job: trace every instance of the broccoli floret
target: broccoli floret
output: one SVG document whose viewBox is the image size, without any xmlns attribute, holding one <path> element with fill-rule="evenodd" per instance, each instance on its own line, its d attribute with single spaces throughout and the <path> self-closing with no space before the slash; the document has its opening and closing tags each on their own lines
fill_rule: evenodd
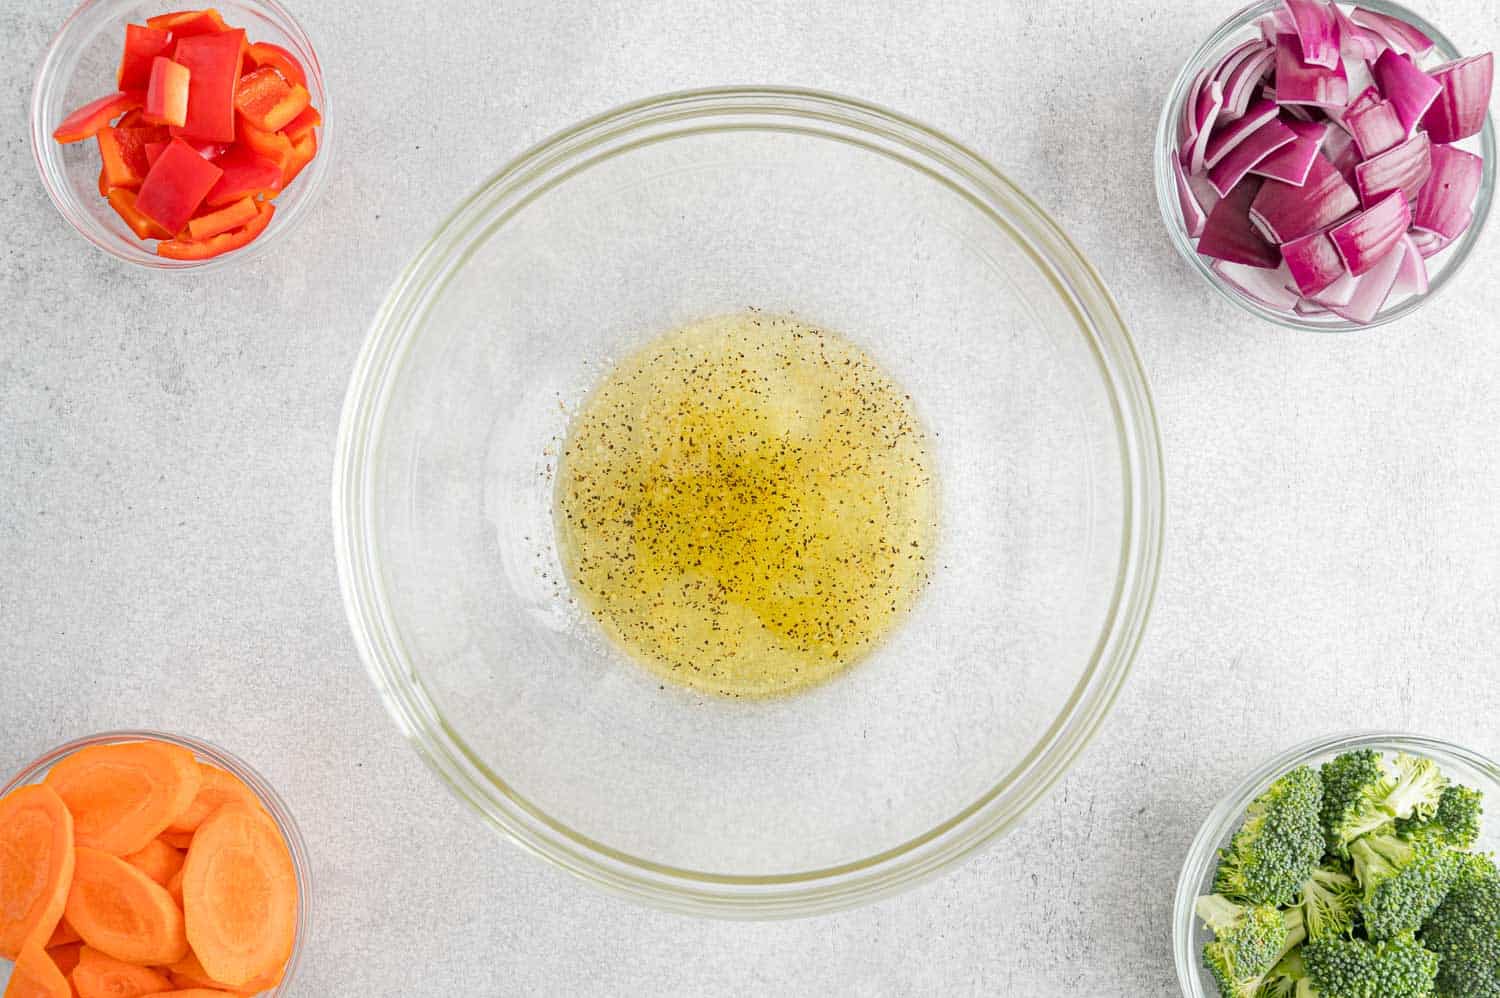
<svg viewBox="0 0 1500 998">
<path fill-rule="evenodd" d="M 1265 978 L 1259 998 L 1315 998 L 1300 947 L 1294 950 L 1281 960 Z"/>
<path fill-rule="evenodd" d="M 1425 949 L 1410 934 L 1376 944 L 1352 939 L 1327 939 L 1306 944 L 1301 951 L 1313 994 L 1320 998 L 1428 998 L 1433 995 L 1439 964 L 1438 955 Z"/>
<path fill-rule="evenodd" d="M 1384 940 L 1418 930 L 1444 900 L 1453 882 L 1456 853 L 1424 842 L 1409 842 L 1392 834 L 1380 833 L 1356 840 L 1350 847 L 1356 877 L 1363 890 L 1360 910 L 1368 937 L 1373 940 Z"/>
<path fill-rule="evenodd" d="M 1449 895 L 1422 928 L 1422 942 L 1441 957 L 1436 994 L 1442 998 L 1500 998 L 1500 871 L 1488 857 L 1476 855 L 1461 856 Z"/>
<path fill-rule="evenodd" d="M 1308 939 L 1315 939 L 1351 935 L 1361 896 L 1358 883 L 1351 877 L 1335 870 L 1322 868 L 1315 871 L 1302 888 L 1302 904 Z"/>
<path fill-rule="evenodd" d="M 1306 939 L 1301 909 L 1278 910 L 1274 905 L 1240 905 L 1217 894 L 1199 898 L 1196 910 L 1207 926 L 1215 932 L 1216 938 L 1205 946 L 1203 954 L 1204 964 L 1224 998 L 1255 998 L 1259 993 L 1271 968 Z"/>
<path fill-rule="evenodd" d="M 1394 817 L 1400 819 L 1430 817 L 1436 810 L 1448 783 L 1432 759 L 1410 756 L 1403 753 L 1397 756 L 1391 768 L 1393 786 L 1384 803 L 1385 809 Z"/>
<path fill-rule="evenodd" d="M 1427 839 L 1461 849 L 1469 849 L 1475 844 L 1480 833 L 1483 794 L 1479 791 L 1459 784 L 1451 784 L 1443 791 L 1434 814 L 1429 818 L 1415 818 L 1400 820 L 1396 825 L 1398 833 L 1409 839 Z"/>
<path fill-rule="evenodd" d="M 1434 761 L 1401 753 L 1389 762 L 1373 751 L 1363 750 L 1342 755 L 1321 767 L 1326 799 L 1322 815 L 1328 851 L 1345 857 L 1354 839 L 1382 830 L 1394 820 L 1425 822 L 1436 812 L 1447 783 Z"/>
<path fill-rule="evenodd" d="M 1246 819 L 1225 850 L 1221 851 L 1214 889 L 1218 893 L 1254 902 L 1281 905 L 1292 905 L 1303 883 L 1309 879 L 1325 849 L 1320 816 L 1323 800 L 1322 782 L 1315 770 L 1303 765 L 1277 780 L 1248 807 Z"/>
</svg>

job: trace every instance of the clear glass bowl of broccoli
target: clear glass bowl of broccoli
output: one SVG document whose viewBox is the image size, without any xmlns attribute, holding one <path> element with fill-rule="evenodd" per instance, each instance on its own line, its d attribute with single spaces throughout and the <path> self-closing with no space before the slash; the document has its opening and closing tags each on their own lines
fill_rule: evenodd
<svg viewBox="0 0 1500 998">
<path fill-rule="evenodd" d="M 1268 761 L 1214 807 L 1188 852 L 1173 905 L 1175 962 L 1183 996 L 1197 998 L 1500 998 L 1500 841 L 1500 765 L 1482 755 L 1438 739 L 1390 732 L 1360 732 L 1307 742 Z"/>
</svg>

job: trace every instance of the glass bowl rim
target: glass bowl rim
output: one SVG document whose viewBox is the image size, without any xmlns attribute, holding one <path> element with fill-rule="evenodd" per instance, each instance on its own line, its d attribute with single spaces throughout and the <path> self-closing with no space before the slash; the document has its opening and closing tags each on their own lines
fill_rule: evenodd
<svg viewBox="0 0 1500 998">
<path fill-rule="evenodd" d="M 1475 204 L 1474 220 L 1456 244 L 1443 251 L 1451 256 L 1426 293 L 1412 296 L 1394 308 L 1383 307 L 1371 322 L 1362 324 L 1350 321 L 1322 322 L 1274 311 L 1229 286 L 1196 251 L 1180 220 L 1175 183 L 1170 164 L 1177 146 L 1177 120 L 1195 74 L 1210 61 L 1221 55 L 1226 43 L 1252 25 L 1260 17 L 1282 6 L 1281 0 L 1254 0 L 1221 22 L 1187 60 L 1170 87 L 1156 131 L 1153 152 L 1153 174 L 1159 212 L 1173 246 L 1183 258 L 1216 292 L 1251 314 L 1284 328 L 1320 333 L 1364 332 L 1406 318 L 1436 298 L 1462 272 L 1488 221 L 1496 185 L 1496 140 L 1493 113 L 1488 111 L 1479 137 L 1484 170 Z M 1360 0 L 1358 5 L 1403 19 L 1427 34 L 1439 52 L 1459 52 L 1447 35 L 1416 12 L 1392 0 Z"/>
<path fill-rule="evenodd" d="M 55 168 L 47 153 L 56 145 L 51 137 L 52 129 L 44 119 L 44 105 L 53 87 L 67 82 L 57 72 L 73 30 L 88 9 L 110 5 L 113 0 L 83 0 L 72 9 L 49 42 L 34 74 L 28 112 L 28 131 L 33 161 L 44 189 L 54 208 L 76 233 L 98 249 L 123 262 L 155 272 L 202 274 L 256 259 L 289 232 L 298 228 L 315 206 L 324 189 L 330 166 L 337 150 L 337 114 L 316 47 L 299 21 L 277 0 L 236 0 L 247 7 L 256 8 L 294 39 L 304 51 L 298 53 L 310 80 L 322 94 L 317 154 L 297 178 L 302 187 L 291 212 L 278 211 L 267 230 L 247 247 L 205 260 L 181 261 L 147 254 L 142 243 L 140 255 L 127 251 L 132 247 L 90 223 L 80 201 L 73 197 L 62 175 Z"/>
<path fill-rule="evenodd" d="M 1164 479 L 1158 425 L 1144 371 L 1117 306 L 1096 271 L 1059 227 L 1016 186 L 974 153 L 935 130 L 875 105 L 825 92 L 782 87 L 721 87 L 663 94 L 624 105 L 559 132 L 515 158 L 455 209 L 397 279 L 374 320 L 350 380 L 340 427 L 331 500 L 341 589 L 355 644 L 389 712 L 420 755 L 457 796 L 515 843 L 581 879 L 648 904 L 684 913 L 743 919 L 782 918 L 836 910 L 885 896 L 951 866 L 1014 825 L 1069 767 L 1107 714 L 1137 653 L 1154 598 L 1162 551 Z M 892 158 L 960 190 L 1036 260 L 1088 337 L 1112 406 L 1121 456 L 1126 518 L 1114 604 L 1092 661 L 1064 711 L 1011 773 L 980 800 L 922 836 L 871 857 L 827 869 L 768 875 L 715 874 L 669 867 L 619 852 L 555 820 L 510 789 L 442 718 L 404 658 L 382 587 L 377 540 L 371 526 L 371 468 L 377 459 L 386 402 L 426 310 L 479 242 L 503 226 L 507 216 L 581 168 L 579 160 L 627 153 L 645 140 L 639 133 L 665 125 L 663 141 L 697 133 L 772 128 L 876 148 L 888 142 L 907 156 Z"/>
<path fill-rule="evenodd" d="M 1431 756 L 1441 762 L 1443 757 L 1452 758 L 1480 773 L 1500 789 L 1500 763 L 1468 748 L 1440 738 L 1403 731 L 1371 729 L 1348 732 L 1320 737 L 1297 744 L 1259 764 L 1212 808 L 1195 835 L 1181 867 L 1174 896 L 1172 930 L 1175 968 L 1183 998 L 1214 998 L 1201 984 L 1199 956 L 1193 946 L 1195 919 L 1194 904 L 1205 879 L 1216 860 L 1220 841 L 1241 821 L 1250 802 L 1275 778 L 1315 759 L 1365 747 Z"/>
<path fill-rule="evenodd" d="M 278 827 L 291 855 L 298 886 L 298 911 L 295 940 L 280 983 L 265 995 L 276 998 L 288 993 L 310 937 L 313 913 L 313 882 L 308 847 L 294 816 L 272 784 L 244 760 L 222 748 L 196 737 L 148 729 L 121 729 L 101 732 L 77 738 L 52 748 L 23 766 L 15 776 L 0 789 L 1 797 L 20 787 L 35 783 L 55 764 L 82 749 L 100 745 L 140 741 L 160 741 L 186 748 L 201 760 L 217 765 L 243 781 L 255 792 Z"/>
</svg>

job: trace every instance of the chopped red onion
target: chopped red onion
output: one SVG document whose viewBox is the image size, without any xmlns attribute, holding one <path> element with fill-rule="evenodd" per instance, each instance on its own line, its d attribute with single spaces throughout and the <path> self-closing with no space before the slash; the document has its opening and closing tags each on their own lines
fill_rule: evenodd
<svg viewBox="0 0 1500 998">
<path fill-rule="evenodd" d="M 1247 113 L 1255 89 L 1276 64 L 1276 49 L 1267 47 L 1254 53 L 1237 66 L 1224 82 L 1224 105 L 1219 116 L 1222 121 L 1240 117 Z"/>
<path fill-rule="evenodd" d="M 1400 144 L 1407 136 L 1393 105 L 1389 101 L 1380 100 L 1360 110 L 1349 109 L 1344 115 L 1342 121 L 1344 127 L 1354 139 L 1360 155 L 1366 158 L 1377 155 Z"/>
<path fill-rule="evenodd" d="M 1313 141 L 1317 147 L 1321 148 L 1329 133 L 1331 126 L 1325 122 L 1304 121 L 1296 120 L 1289 120 L 1284 123 L 1301 138 Z"/>
<path fill-rule="evenodd" d="M 1405 195 L 1398 191 L 1392 193 L 1377 204 L 1329 230 L 1329 235 L 1350 273 L 1358 277 L 1376 268 L 1399 242 L 1411 223 L 1411 211 Z"/>
<path fill-rule="evenodd" d="M 1327 233 L 1319 231 L 1284 244 L 1281 248 L 1285 264 L 1293 278 L 1296 287 L 1303 296 L 1311 297 L 1324 290 L 1347 271 L 1343 260 Z"/>
<path fill-rule="evenodd" d="M 1273 102 L 1262 100 L 1253 105 L 1242 118 L 1214 131 L 1207 144 L 1204 160 L 1205 167 L 1212 168 L 1238 145 L 1278 116 L 1278 108 Z"/>
<path fill-rule="evenodd" d="M 1277 118 L 1272 118 L 1253 133 L 1237 144 L 1215 165 L 1209 169 L 1208 177 L 1215 190 L 1222 196 L 1227 196 L 1240 181 L 1258 165 L 1275 152 L 1296 142 L 1296 134 Z"/>
<path fill-rule="evenodd" d="M 1472 204 L 1482 179 L 1483 163 L 1480 157 L 1448 145 L 1438 145 L 1431 148 L 1431 174 L 1418 194 L 1412 225 L 1417 229 L 1435 233 L 1449 241 L 1456 240 L 1473 221 Z"/>
<path fill-rule="evenodd" d="M 1282 123 L 1295 137 L 1294 141 L 1271 153 L 1250 169 L 1251 174 L 1281 181 L 1300 187 L 1305 184 L 1314 162 L 1320 155 L 1319 142 L 1313 139 L 1297 137 L 1295 131 L 1289 127 L 1290 123 Z"/>
<path fill-rule="evenodd" d="M 1207 216 L 1196 196 L 1189 185 L 1188 178 L 1179 157 L 1173 156 L 1172 165 L 1176 187 L 1185 227 L 1190 238 L 1199 238 L 1203 232 Z"/>
<path fill-rule="evenodd" d="M 1347 320 L 1361 324 L 1366 324 L 1372 321 L 1389 298 L 1402 262 L 1404 248 L 1399 239 L 1391 250 L 1387 252 L 1370 271 L 1354 279 L 1354 286 L 1348 302 L 1342 305 L 1328 304 L 1331 310 Z"/>
<path fill-rule="evenodd" d="M 1200 173 L 1205 167 L 1205 158 L 1207 145 L 1212 136 L 1212 125 L 1222 104 L 1223 98 L 1222 88 L 1217 82 L 1213 82 L 1200 94 L 1195 115 L 1197 126 L 1191 138 L 1182 146 L 1181 157 L 1189 172 L 1193 174 Z"/>
<path fill-rule="evenodd" d="M 1421 121 L 1434 143 L 1451 143 L 1477 134 L 1482 130 L 1492 91 L 1494 58 L 1491 51 L 1481 55 L 1453 61 L 1434 68 L 1429 74 L 1443 89 Z"/>
<path fill-rule="evenodd" d="M 1429 276 L 1425 258 L 1416 244 L 1411 233 L 1407 233 L 1402 240 L 1404 250 L 1393 288 L 1393 295 L 1426 294 L 1429 289 Z"/>
<path fill-rule="evenodd" d="M 1431 144 L 1425 132 L 1419 132 L 1400 145 L 1362 162 L 1355 168 L 1356 186 L 1363 205 L 1372 205 L 1394 191 L 1400 191 L 1408 200 L 1415 199 L 1432 172 Z"/>
<path fill-rule="evenodd" d="M 1434 45 L 1433 41 L 1417 28 L 1397 18 L 1355 6 L 1348 18 L 1355 24 L 1368 29 L 1382 38 L 1386 44 L 1398 52 L 1419 58 L 1431 51 Z"/>
<path fill-rule="evenodd" d="M 1285 6 L 1291 16 L 1300 48 L 1301 61 L 1306 65 L 1323 67 L 1331 70 L 1339 67 L 1341 59 L 1338 23 L 1333 4 L 1324 0 L 1284 0 Z"/>
<path fill-rule="evenodd" d="M 1283 8 L 1279 8 L 1262 17 L 1258 22 L 1262 38 L 1267 42 L 1274 45 L 1279 35 L 1296 33 L 1296 26 L 1289 11 Z"/>
<path fill-rule="evenodd" d="M 1435 232 L 1414 228 L 1408 233 L 1407 237 L 1424 259 L 1431 258 L 1451 244 L 1451 240 Z"/>
<path fill-rule="evenodd" d="M 1403 127 L 1409 136 L 1444 89 L 1437 81 L 1419 69 L 1410 60 L 1387 48 L 1375 62 L 1373 70 L 1383 96 L 1393 104 Z"/>
<path fill-rule="evenodd" d="M 1253 177 L 1242 182 L 1216 205 L 1206 220 L 1204 231 L 1197 248 L 1200 254 L 1219 260 L 1270 269 L 1276 268 L 1281 262 L 1279 249 L 1262 238 L 1251 224 L 1248 215 L 1249 207 L 1261 188 L 1261 182 Z"/>
<path fill-rule="evenodd" d="M 1387 46 L 1383 37 L 1375 32 L 1356 24 L 1335 4 L 1335 14 L 1339 24 L 1341 52 L 1346 61 L 1357 60 L 1368 63 L 1374 61 Z"/>
<path fill-rule="evenodd" d="M 1258 230 L 1276 243 L 1283 244 L 1333 224 L 1359 208 L 1359 198 L 1325 156 L 1319 155 L 1314 160 L 1305 183 L 1301 187 L 1274 180 L 1266 180 L 1251 204 L 1249 215 Z"/>
<path fill-rule="evenodd" d="M 1299 295 L 1288 287 L 1289 278 L 1284 268 L 1268 269 L 1216 260 L 1211 266 L 1224 280 L 1252 299 L 1269 308 L 1283 312 L 1292 309 L 1298 300 Z"/>
<path fill-rule="evenodd" d="M 1277 103 L 1282 105 L 1299 104 L 1321 107 L 1342 107 L 1347 103 L 1349 94 L 1348 79 L 1342 63 L 1331 69 L 1319 66 L 1310 66 L 1301 61 L 1300 46 L 1295 35 L 1283 35 L 1278 40 L 1278 55 L 1276 65 L 1276 83 Z"/>
</svg>

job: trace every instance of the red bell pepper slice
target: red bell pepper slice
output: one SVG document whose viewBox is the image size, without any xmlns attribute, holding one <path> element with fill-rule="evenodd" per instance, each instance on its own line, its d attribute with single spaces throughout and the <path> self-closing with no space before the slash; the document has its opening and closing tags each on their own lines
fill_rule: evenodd
<svg viewBox="0 0 1500 998">
<path fill-rule="evenodd" d="M 104 129 L 96 136 L 103 166 L 102 170 L 105 187 L 110 188 L 124 187 L 133 189 L 140 187 L 150 167 L 145 150 L 145 141 L 158 137 L 153 129 L 137 128 L 129 129 L 116 127 Z"/>
<path fill-rule="evenodd" d="M 161 154 L 144 179 L 137 200 L 139 211 L 156 222 L 169 233 L 180 233 L 199 208 L 208 192 L 222 176 L 221 170 L 180 139 L 174 139 Z"/>
<path fill-rule="evenodd" d="M 89 103 L 70 114 L 57 128 L 53 134 L 55 140 L 64 145 L 92 138 L 119 116 L 143 105 L 144 92 L 132 90 L 118 92 Z"/>
<path fill-rule="evenodd" d="M 192 10 L 158 15 L 147 19 L 147 25 L 152 28 L 170 31 L 177 40 L 196 35 L 217 33 L 227 30 L 227 26 L 217 10 L 210 8 L 202 10 Z"/>
<path fill-rule="evenodd" d="M 167 52 L 173 39 L 169 31 L 147 26 L 129 24 L 126 28 L 126 34 L 122 58 L 117 71 L 117 86 L 119 90 L 142 89 L 148 86 L 154 58 Z"/>
<path fill-rule="evenodd" d="M 192 35 L 177 42 L 175 60 L 189 70 L 191 77 L 185 124 L 172 130 L 174 136 L 216 142 L 233 142 L 236 138 L 234 104 L 236 85 L 241 74 L 245 33 L 241 28 L 209 34 Z"/>
<path fill-rule="evenodd" d="M 204 241 L 177 239 L 157 243 L 157 253 L 166 258 L 189 261 L 206 260 L 244 247 L 252 242 L 264 232 L 274 216 L 275 206 L 269 202 L 260 202 L 257 206 L 258 216 L 243 227 L 214 236 Z"/>
<path fill-rule="evenodd" d="M 290 185 L 300 173 L 317 155 L 318 144 L 315 132 L 309 132 L 303 139 L 293 145 L 293 155 L 285 170 L 283 184 L 283 188 Z"/>
<path fill-rule="evenodd" d="M 197 216 L 188 222 L 188 237 L 191 241 L 198 242 L 206 241 L 212 237 L 247 224 L 258 217 L 257 201 L 252 197 L 245 197 L 219 210 Z"/>
<path fill-rule="evenodd" d="M 107 192 L 110 205 L 140 239 L 165 239 L 170 236 L 154 221 L 140 212 L 137 206 L 138 196 L 136 191 L 123 188 L 117 188 Z"/>
<path fill-rule="evenodd" d="M 309 106 L 310 96 L 305 87 L 288 83 L 274 68 L 264 67 L 244 75 L 237 85 L 235 106 L 244 119 L 263 131 L 276 132 L 288 125 Z"/>
<path fill-rule="evenodd" d="M 275 197 L 283 187 L 284 174 L 280 164 L 257 153 L 242 145 L 235 145 L 214 163 L 223 170 L 223 175 L 204 200 L 209 208 L 221 207 L 247 197 L 259 196 Z"/>
<path fill-rule="evenodd" d="M 111 189 L 107 183 L 105 171 L 102 167 L 98 179 L 98 191 L 101 197 L 108 197 Z"/>
<path fill-rule="evenodd" d="M 246 59 L 257 68 L 269 66 L 277 70 L 288 83 L 305 87 L 307 83 L 306 74 L 301 64 L 293 54 L 281 46 L 266 42 L 259 42 L 250 45 L 246 52 Z"/>
<path fill-rule="evenodd" d="M 186 125 L 191 73 L 189 69 L 177 62 L 158 55 L 153 62 L 144 109 L 144 118 L 151 123 L 179 126 Z"/>
<path fill-rule="evenodd" d="M 148 165 L 148 172 L 150 167 L 154 166 L 163 151 L 168 147 L 170 139 L 166 141 L 150 142 L 145 143 L 144 149 Z"/>
<path fill-rule="evenodd" d="M 322 124 L 321 115 L 315 107 L 310 105 L 280 131 L 294 144 L 318 127 Z"/>
<path fill-rule="evenodd" d="M 294 154 L 292 142 L 283 134 L 276 132 L 266 132 L 257 128 L 241 117 L 238 122 L 239 144 L 259 155 L 274 161 L 283 173 Z"/>
</svg>

